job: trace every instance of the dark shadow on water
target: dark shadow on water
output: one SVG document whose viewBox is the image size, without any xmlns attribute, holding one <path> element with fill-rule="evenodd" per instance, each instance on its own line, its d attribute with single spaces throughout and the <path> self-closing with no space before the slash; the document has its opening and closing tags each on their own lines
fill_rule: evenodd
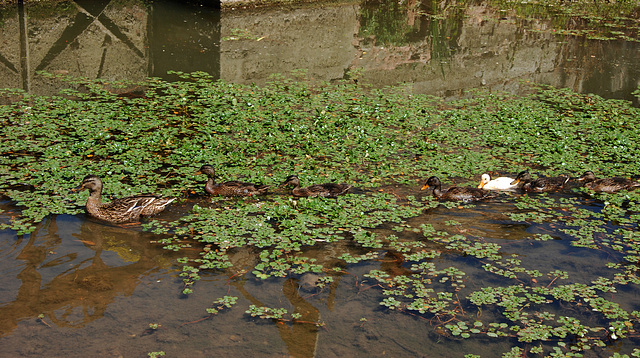
<svg viewBox="0 0 640 358">
<path fill-rule="evenodd" d="M 150 19 L 148 28 L 149 48 L 149 75 L 169 80 L 177 80 L 178 76 L 166 74 L 169 71 L 178 71 L 187 72 L 202 71 L 207 73 L 216 79 L 220 78 L 220 21 L 221 15 L 219 1 L 197 1 L 186 2 L 166 0 L 154 2 L 149 9 Z"/>
<path fill-rule="evenodd" d="M 70 216 L 53 216 L 40 223 L 33 233 L 19 239 L 15 246 L 16 250 L 3 258 L 1 272 L 14 271 L 16 280 L 11 280 L 9 284 L 17 293 L 12 301 L 4 302 L 0 309 L 0 336 L 10 334 L 20 321 L 40 316 L 44 323 L 61 327 L 81 327 L 94 320 L 102 318 L 107 308 L 117 296 L 129 296 L 136 289 L 141 277 L 172 267 L 173 261 L 162 248 L 150 244 L 149 239 L 151 235 L 130 229 L 103 225 L 90 221 L 80 221 Z"/>
</svg>

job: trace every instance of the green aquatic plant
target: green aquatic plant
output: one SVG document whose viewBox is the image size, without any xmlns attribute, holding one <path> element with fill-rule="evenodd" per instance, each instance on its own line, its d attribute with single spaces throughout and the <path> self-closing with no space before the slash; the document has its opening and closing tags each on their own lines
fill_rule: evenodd
<svg viewBox="0 0 640 358">
<path fill-rule="evenodd" d="M 634 42 L 640 41 L 637 36 L 638 24 L 636 20 L 637 16 L 637 3 L 630 1 L 602 2 L 585 0 L 573 1 L 569 3 L 561 0 L 548 0 L 539 2 L 492 0 L 491 4 L 495 6 L 512 12 L 522 18 L 528 18 L 547 19 L 551 25 L 543 30 L 537 28 L 532 23 L 532 31 L 553 31 L 559 34 L 583 37 L 588 39 L 609 41 L 614 40 L 622 40 Z"/>
<path fill-rule="evenodd" d="M 474 186 L 487 169 L 514 174 L 526 168 L 536 177 L 597 171 L 600 176 L 629 176 L 638 171 L 640 111 L 628 103 L 541 86 L 532 86 L 532 95 L 519 97 L 503 93 L 473 92 L 466 98 L 448 103 L 399 88 L 372 90 L 352 82 L 312 85 L 304 81 L 277 77 L 264 87 L 228 84 L 201 73 L 175 73 L 185 80 L 169 83 L 154 78 L 135 85 L 145 89 L 142 96 L 130 98 L 111 93 L 102 81 L 75 80 L 59 97 L 37 97 L 18 91 L 1 92 L 19 100 L 0 108 L 0 196 L 13 207 L 1 215 L 0 226 L 24 236 L 51 214 L 80 215 L 87 193 L 71 191 L 86 174 L 104 177 L 106 199 L 150 192 L 181 198 L 175 204 L 185 214 L 175 218 L 161 214 L 144 221 L 141 228 L 158 236 L 153 243 L 178 253 L 183 295 L 190 296 L 207 275 L 223 273 L 236 280 L 268 285 L 309 275 L 318 276 L 313 287 L 321 295 L 354 269 L 371 265 L 358 280 L 377 292 L 376 300 L 384 310 L 423 318 L 446 339 L 478 339 L 527 345 L 534 354 L 561 356 L 603 348 L 611 339 L 637 344 L 639 314 L 618 300 L 640 285 L 637 264 L 640 260 L 637 229 L 640 198 L 638 192 L 594 193 L 573 184 L 561 194 L 500 194 L 486 203 L 441 202 L 418 191 L 426 178 L 437 174 L 446 185 Z M 203 195 L 203 178 L 193 173 L 205 163 L 212 163 L 221 177 L 274 185 L 271 195 L 229 199 Z M 294 173 L 309 182 L 343 182 L 355 186 L 351 193 L 337 198 L 295 198 L 275 186 Z M 549 268 L 533 258 L 546 250 L 567 250 L 574 254 L 598 257 L 588 278 L 566 261 Z M 300 322 L 297 313 L 255 304 L 246 311 L 250 316 L 292 323 Z M 207 309 L 208 318 L 224 309 L 236 309 L 235 296 L 224 296 Z M 517 229 L 518 236 L 497 238 L 482 226 L 495 223 Z M 240 265 L 236 259 L 238 253 L 252 257 Z M 485 212 L 477 224 L 467 218 Z M 521 354 L 515 347 L 503 355 Z"/>
<path fill-rule="evenodd" d="M 289 313 L 287 309 L 283 308 L 274 308 L 262 306 L 250 305 L 248 310 L 245 313 L 249 314 L 252 317 L 257 317 L 261 319 L 268 319 L 279 322 L 283 323 L 284 322 L 299 323 L 304 324 L 312 324 L 318 327 L 324 326 L 324 323 L 321 321 L 310 322 L 299 320 L 302 318 L 302 314 L 298 313 Z"/>
</svg>

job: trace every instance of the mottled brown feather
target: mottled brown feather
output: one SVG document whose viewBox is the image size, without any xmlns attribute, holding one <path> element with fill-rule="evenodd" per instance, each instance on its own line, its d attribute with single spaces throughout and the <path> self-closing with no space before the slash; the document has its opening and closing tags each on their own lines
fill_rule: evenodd
<svg viewBox="0 0 640 358">
<path fill-rule="evenodd" d="M 433 189 L 433 195 L 438 199 L 452 201 L 466 201 L 466 202 L 486 199 L 491 197 L 490 192 L 486 190 L 477 188 L 451 187 L 446 190 L 442 190 L 441 186 L 441 182 L 439 178 L 433 175 L 432 177 L 428 178 L 421 190 L 429 189 Z"/>
<path fill-rule="evenodd" d="M 215 183 L 215 171 L 213 167 L 209 165 L 203 165 L 196 174 L 204 174 L 208 176 L 208 179 L 205 185 L 205 192 L 212 195 L 231 196 L 248 196 L 265 194 L 270 186 L 271 185 L 261 185 L 237 181 L 229 181 L 221 183 Z"/>
<path fill-rule="evenodd" d="M 101 202 L 101 195 L 103 187 L 103 183 L 99 177 L 95 175 L 89 175 L 84 178 L 82 183 L 78 190 L 88 189 L 90 194 L 86 204 L 87 213 L 91 216 L 106 221 L 116 223 L 132 222 L 139 221 L 141 215 L 144 216 L 154 215 L 164 210 L 168 204 L 176 199 L 147 194 L 139 195 L 116 199 L 107 203 Z"/>
<path fill-rule="evenodd" d="M 586 171 L 581 177 L 576 180 L 584 182 L 584 186 L 588 188 L 597 192 L 602 192 L 613 193 L 622 190 L 632 190 L 636 188 L 640 187 L 640 182 L 636 182 L 632 180 L 624 178 L 618 177 L 597 179 L 592 171 Z"/>
<path fill-rule="evenodd" d="M 296 175 L 291 175 L 285 179 L 285 180 L 280 186 L 292 185 L 293 187 L 291 192 L 293 196 L 300 197 L 329 197 L 334 198 L 338 196 L 346 194 L 353 186 L 348 184 L 328 183 L 311 185 L 306 187 L 301 187 L 299 179 Z"/>
<path fill-rule="evenodd" d="M 547 192 L 556 191 L 562 189 L 567 182 L 570 180 L 570 176 L 549 177 L 543 177 L 533 180 L 530 175 L 528 171 L 523 171 L 518 174 L 516 178 L 512 183 L 514 185 L 520 185 L 521 189 L 528 192 Z"/>
</svg>

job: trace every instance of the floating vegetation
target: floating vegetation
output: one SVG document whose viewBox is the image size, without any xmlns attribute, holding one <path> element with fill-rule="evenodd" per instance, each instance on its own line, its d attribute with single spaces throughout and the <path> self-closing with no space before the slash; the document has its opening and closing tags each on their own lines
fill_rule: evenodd
<svg viewBox="0 0 640 358">
<path fill-rule="evenodd" d="M 366 262 L 376 266 L 357 279 L 378 293 L 379 305 L 391 313 L 423 317 L 425 326 L 449 341 L 465 339 L 511 344 L 504 357 L 531 355 L 570 357 L 616 345 L 620 356 L 639 356 L 640 311 L 631 298 L 640 290 L 638 228 L 640 191 L 597 193 L 572 181 L 559 193 L 500 193 L 479 204 L 440 201 L 419 191 L 425 178 L 436 174 L 447 185 L 475 187 L 480 175 L 488 170 L 509 175 L 528 169 L 534 177 L 579 175 L 590 169 L 600 177 L 632 177 L 640 172 L 640 111 L 627 103 L 540 86 L 528 97 L 479 92 L 463 100 L 446 103 L 436 98 L 414 94 L 405 87 L 372 90 L 351 82 L 317 85 L 278 77 L 264 87 L 234 85 L 218 81 L 203 73 L 181 74 L 185 81 L 170 83 L 155 79 L 135 84 L 76 80 L 58 97 L 34 97 L 20 91 L 3 90 L 2 95 L 21 99 L 1 108 L 0 147 L 0 194 L 17 208 L 1 225 L 22 235 L 31 233 L 35 224 L 52 214 L 81 214 L 88 193 L 71 191 L 89 173 L 104 177 L 107 199 L 151 192 L 179 198 L 174 204 L 188 213 L 173 220 L 163 213 L 143 222 L 143 229 L 158 234 L 158 242 L 171 251 L 186 252 L 179 261 L 185 298 L 196 290 L 206 272 L 225 272 L 231 284 L 242 279 L 258 282 L 304 281 L 294 287 L 320 295 L 354 267 Z M 291 325 L 309 324 L 330 329 L 331 323 L 280 307 L 251 304 L 227 294 L 206 308 L 207 316 L 190 324 L 214 318 L 223 310 L 243 309 L 248 316 Z M 273 185 L 272 194 L 233 198 L 204 196 L 202 178 L 193 173 L 205 163 L 213 165 L 220 176 Z M 308 183 L 337 182 L 354 186 L 349 193 L 335 198 L 299 198 L 276 186 L 293 173 Z M 501 210 L 486 219 L 524 228 L 522 237 L 496 238 L 461 218 L 471 212 L 499 205 Z M 550 266 L 534 259 L 548 250 L 566 250 L 576 255 L 590 255 L 588 276 L 577 256 Z M 144 88 L 144 96 L 116 95 L 107 89 L 115 86 Z M 253 261 L 240 263 L 233 257 L 238 250 L 249 250 Z M 436 211 L 450 215 L 447 220 L 429 222 L 429 214 Z M 333 252 L 323 257 L 311 254 L 317 247 Z M 360 315 L 360 324 L 374 324 Z"/>
<path fill-rule="evenodd" d="M 552 31 L 560 35 L 583 37 L 587 39 L 604 41 L 621 40 L 632 42 L 640 41 L 638 34 L 640 27 L 637 14 L 639 10 L 638 3 L 634 1 L 625 1 L 605 2 L 586 0 L 577 0 L 569 2 L 558 0 L 535 1 L 525 0 L 516 1 L 508 0 L 491 0 L 492 5 L 500 7 L 504 11 L 512 11 L 526 21 L 532 18 L 546 18 L 550 20 Z M 533 31 L 549 31 L 549 29 L 541 30 L 537 28 L 539 22 L 533 21 L 531 25 Z"/>
</svg>

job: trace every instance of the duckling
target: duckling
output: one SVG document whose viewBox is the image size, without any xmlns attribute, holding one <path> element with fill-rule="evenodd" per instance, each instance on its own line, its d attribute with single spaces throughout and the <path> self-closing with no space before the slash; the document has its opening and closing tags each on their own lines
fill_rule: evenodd
<svg viewBox="0 0 640 358">
<path fill-rule="evenodd" d="M 597 179 L 592 171 L 586 171 L 581 177 L 576 180 L 586 183 L 583 185 L 588 188 L 597 192 L 602 192 L 613 193 L 622 190 L 632 190 L 636 188 L 640 187 L 640 182 L 636 182 L 628 179 L 619 177 L 609 178 Z"/>
<path fill-rule="evenodd" d="M 340 195 L 346 194 L 353 186 L 348 184 L 328 183 L 312 185 L 301 188 L 299 179 L 295 174 L 287 177 L 280 187 L 283 187 L 289 185 L 293 185 L 294 187 L 291 192 L 293 196 L 302 197 L 329 197 L 334 198 Z"/>
<path fill-rule="evenodd" d="M 91 216 L 108 222 L 117 223 L 134 222 L 139 221 L 141 215 L 148 216 L 156 214 L 164 210 L 169 203 L 173 202 L 176 198 L 169 198 L 148 194 L 138 195 L 116 199 L 108 203 L 101 203 L 101 193 L 103 188 L 103 184 L 100 178 L 95 175 L 89 175 L 84 178 L 82 184 L 74 190 L 88 189 L 90 194 L 86 204 L 87 213 Z"/>
<path fill-rule="evenodd" d="M 475 201 L 484 199 L 490 197 L 490 192 L 486 190 L 477 188 L 451 187 L 444 191 L 441 188 L 441 182 L 437 176 L 431 176 L 420 190 L 432 188 L 434 197 L 438 199 L 454 201 Z"/>
<path fill-rule="evenodd" d="M 543 177 L 533 180 L 532 179 L 528 171 L 525 170 L 519 173 L 516 178 L 511 184 L 516 185 L 521 185 L 522 190 L 529 192 L 547 192 L 561 190 L 571 177 L 566 176 L 552 177 Z"/>
<path fill-rule="evenodd" d="M 195 173 L 196 175 L 203 174 L 208 175 L 208 179 L 205 185 L 205 192 L 212 195 L 231 196 L 248 196 L 265 194 L 271 186 L 269 185 L 259 185 L 251 183 L 247 183 L 238 181 L 229 181 L 222 183 L 215 183 L 215 177 L 216 177 L 214 168 L 210 165 L 204 165 Z"/>
<path fill-rule="evenodd" d="M 513 178 L 505 177 L 499 177 L 492 180 L 491 179 L 490 175 L 485 173 L 481 177 L 481 181 L 477 188 L 488 190 L 514 190 L 519 186 L 516 184 L 511 184 L 514 180 Z"/>
</svg>

